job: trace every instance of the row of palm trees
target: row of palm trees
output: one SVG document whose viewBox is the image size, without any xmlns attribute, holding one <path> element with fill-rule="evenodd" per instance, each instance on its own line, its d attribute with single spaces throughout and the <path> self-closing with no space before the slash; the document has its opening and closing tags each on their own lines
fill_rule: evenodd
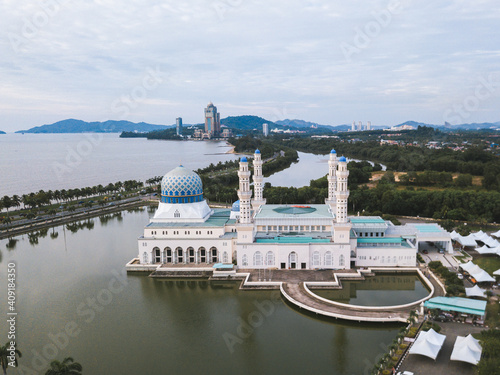
<svg viewBox="0 0 500 375">
<path fill-rule="evenodd" d="M 17 195 L 0 197 L 0 211 L 5 208 L 7 211 L 7 215 L 9 215 L 9 209 L 13 207 L 20 207 L 22 202 L 24 209 L 28 207 L 32 209 L 57 202 L 69 201 L 77 199 L 116 193 L 138 189 L 144 186 L 143 181 L 132 180 L 120 181 L 114 183 L 110 183 L 104 186 L 100 184 L 95 186 L 82 188 L 54 190 L 50 190 L 46 191 L 42 190 L 36 193 L 25 194 L 20 197 Z M 161 177 L 154 177 L 145 181 L 147 185 L 156 185 L 161 179 Z"/>
<path fill-rule="evenodd" d="M 50 367 L 45 373 L 45 375 L 82 375 L 82 365 L 79 363 L 74 361 L 72 357 L 66 357 L 62 362 L 55 360 L 50 363 Z M 11 355 L 10 344 L 8 341 L 4 346 L 0 346 L 0 362 L 3 373 L 3 375 L 7 375 L 7 371 L 9 364 L 9 356 Z M 14 349 L 14 363 L 17 368 L 18 365 L 18 358 L 22 358 L 22 353 L 18 349 Z"/>
</svg>

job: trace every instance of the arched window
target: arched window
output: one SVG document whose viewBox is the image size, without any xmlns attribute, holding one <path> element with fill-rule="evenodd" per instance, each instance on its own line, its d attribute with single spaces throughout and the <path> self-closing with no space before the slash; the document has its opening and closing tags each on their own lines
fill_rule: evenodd
<svg viewBox="0 0 500 375">
<path fill-rule="evenodd" d="M 141 263 L 146 264 L 148 263 L 148 256 L 147 252 L 144 252 L 143 255 L 143 262 Z"/>
<path fill-rule="evenodd" d="M 325 258 L 324 263 L 325 266 L 333 266 L 333 262 L 332 253 L 329 251 L 328 250 L 325 254 Z"/>
<path fill-rule="evenodd" d="M 189 263 L 193 263 L 195 262 L 195 258 L 194 249 L 193 247 L 188 247 L 187 250 L 188 259 Z"/>
<path fill-rule="evenodd" d="M 218 261 L 218 251 L 216 247 L 212 247 L 210 250 L 211 260 L 212 263 L 217 263 Z"/>
<path fill-rule="evenodd" d="M 164 249 L 165 255 L 165 262 L 168 263 L 172 263 L 172 252 L 171 248 L 167 247 Z"/>
<path fill-rule="evenodd" d="M 247 254 L 244 254 L 242 257 L 242 266 L 248 266 L 248 258 Z"/>
<path fill-rule="evenodd" d="M 226 250 L 225 252 L 224 250 L 222 259 L 223 263 L 228 263 L 228 254 Z"/>
<path fill-rule="evenodd" d="M 269 266 L 274 266 L 275 262 L 274 252 L 270 251 L 266 253 L 266 265 Z"/>
<path fill-rule="evenodd" d="M 345 259 L 344 255 L 341 254 L 339 258 L 339 266 L 343 267 L 344 265 L 345 267 Z"/>
<path fill-rule="evenodd" d="M 181 247 L 177 247 L 176 249 L 177 263 L 182 263 L 184 258 L 183 257 L 183 249 Z"/>
<path fill-rule="evenodd" d="M 153 250 L 153 263 L 161 263 L 161 253 L 159 248 L 158 247 L 154 247 Z"/>
<path fill-rule="evenodd" d="M 312 263 L 313 267 L 319 267 L 320 265 L 320 255 L 319 251 L 314 251 L 312 257 Z"/>
<path fill-rule="evenodd" d="M 258 251 L 254 253 L 253 260 L 253 265 L 256 266 L 262 266 L 262 255 L 260 251 Z"/>
<path fill-rule="evenodd" d="M 199 254 L 200 263 L 205 263 L 207 262 L 206 249 L 203 247 L 198 248 Z"/>
<path fill-rule="evenodd" d="M 179 211 L 177 209 L 174 213 L 174 217 L 176 218 L 180 218 L 181 216 Z"/>
</svg>

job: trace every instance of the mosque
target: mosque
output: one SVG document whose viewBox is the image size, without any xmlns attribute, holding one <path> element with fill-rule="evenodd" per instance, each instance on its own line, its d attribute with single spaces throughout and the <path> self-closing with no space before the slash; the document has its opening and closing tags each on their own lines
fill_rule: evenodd
<svg viewBox="0 0 500 375">
<path fill-rule="evenodd" d="M 128 270 L 153 270 L 159 267 L 178 267 L 195 269 L 224 266 L 239 269 L 347 269 L 355 267 L 407 267 L 416 265 L 416 256 L 420 245 L 425 241 L 444 251 L 453 252 L 449 234 L 436 224 L 410 224 L 396 226 L 380 217 L 358 216 L 348 216 L 347 207 L 349 195 L 347 161 L 345 157 L 337 157 L 335 150 L 330 151 L 328 163 L 328 197 L 324 204 L 276 205 L 267 204 L 263 194 L 262 161 L 260 151 L 256 149 L 253 160 L 253 196 L 250 188 L 251 174 L 247 157 L 241 157 L 238 174 L 239 178 L 238 201 L 233 204 L 231 209 L 210 208 L 203 196 L 202 181 L 197 174 L 180 165 L 164 176 L 161 183 L 161 199 L 155 214 L 138 240 L 138 256 L 126 265 Z"/>
</svg>

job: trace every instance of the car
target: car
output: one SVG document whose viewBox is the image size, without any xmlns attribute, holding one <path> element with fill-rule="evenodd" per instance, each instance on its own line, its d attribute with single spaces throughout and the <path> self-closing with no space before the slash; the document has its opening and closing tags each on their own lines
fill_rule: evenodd
<svg viewBox="0 0 500 375">
<path fill-rule="evenodd" d="M 434 321 L 445 322 L 449 321 L 450 320 L 447 316 L 440 314 L 442 315 L 438 315 L 433 318 Z"/>
<path fill-rule="evenodd" d="M 424 254 L 428 254 L 428 250 L 427 249 L 423 249 L 425 250 L 422 250 L 423 255 Z"/>
<path fill-rule="evenodd" d="M 458 279 L 463 280 L 464 278 L 464 276 L 460 273 L 457 274 Z"/>
<path fill-rule="evenodd" d="M 397 375 L 414 375 L 414 373 L 409 371 L 406 371 L 402 372 L 398 372 Z"/>
</svg>

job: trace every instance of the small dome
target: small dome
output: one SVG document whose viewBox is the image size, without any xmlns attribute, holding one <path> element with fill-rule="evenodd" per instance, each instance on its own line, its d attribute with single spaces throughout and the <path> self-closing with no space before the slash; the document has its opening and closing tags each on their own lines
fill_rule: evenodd
<svg viewBox="0 0 500 375">
<path fill-rule="evenodd" d="M 239 212 L 240 210 L 240 200 L 238 200 L 234 202 L 232 206 L 231 211 L 235 212 Z"/>
<path fill-rule="evenodd" d="M 343 155 L 341 158 L 340 156 L 339 162 L 346 162 L 347 161 L 345 157 Z"/>
<path fill-rule="evenodd" d="M 332 154 L 336 154 L 336 152 L 333 148 L 330 152 Z"/>
<path fill-rule="evenodd" d="M 247 158 L 246 157 L 242 157 L 240 161 L 241 162 L 247 162 Z"/>
<path fill-rule="evenodd" d="M 181 165 L 166 174 L 163 178 L 161 184 L 161 202 L 168 203 L 191 203 L 203 201 L 203 188 L 201 178 L 194 172 L 186 168 Z"/>
<path fill-rule="evenodd" d="M 259 149 L 258 148 L 255 152 L 255 154 L 260 154 L 261 153 Z"/>
</svg>

